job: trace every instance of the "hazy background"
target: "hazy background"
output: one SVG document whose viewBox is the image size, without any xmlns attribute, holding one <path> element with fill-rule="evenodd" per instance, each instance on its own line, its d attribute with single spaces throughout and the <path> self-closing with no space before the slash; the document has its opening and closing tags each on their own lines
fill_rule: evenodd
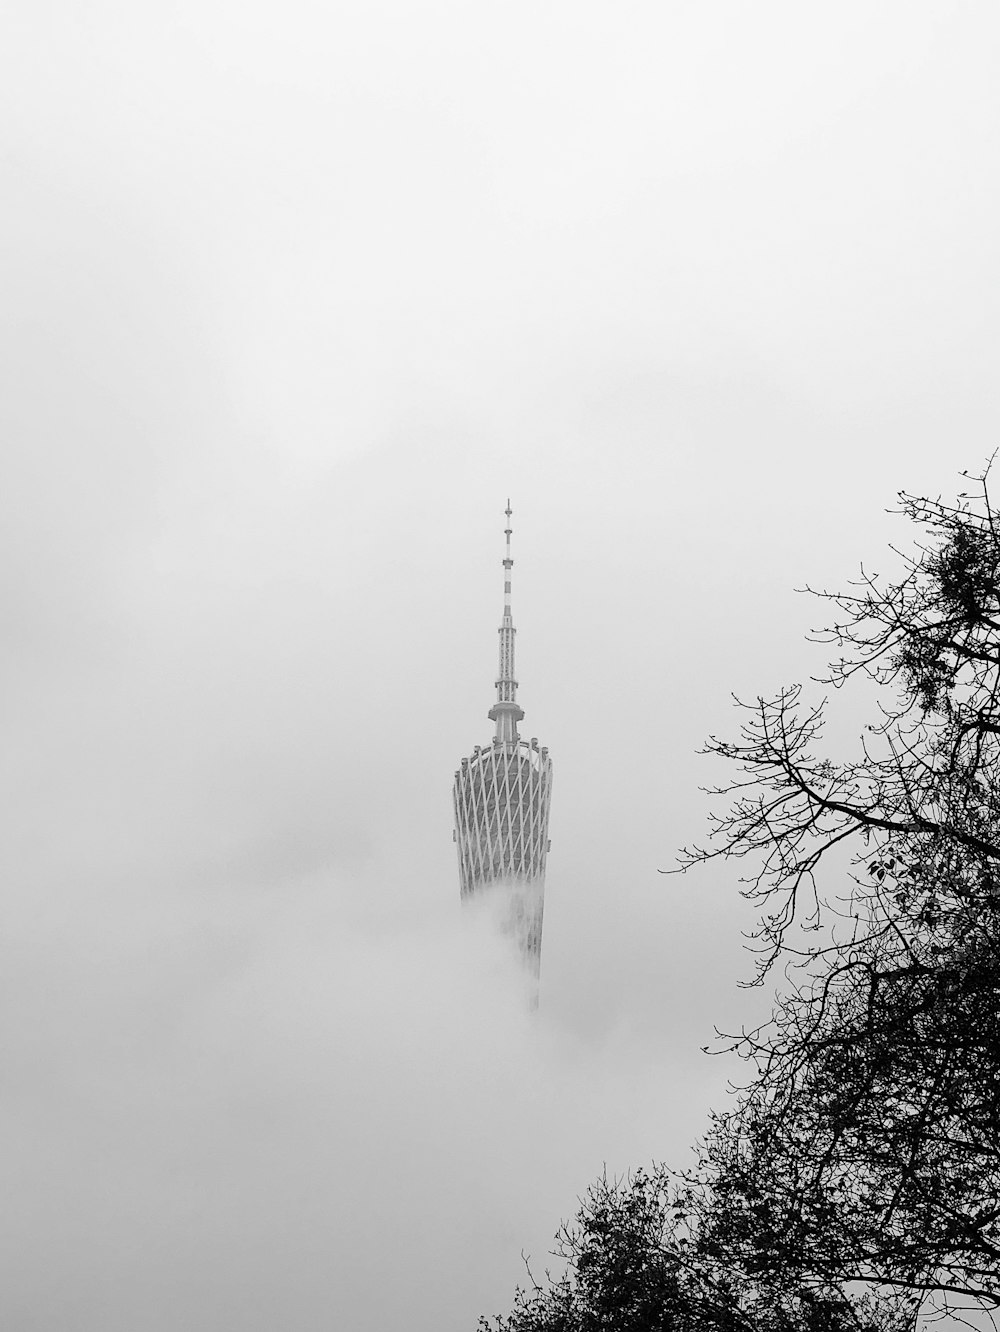
<svg viewBox="0 0 1000 1332">
<path fill-rule="evenodd" d="M 552 1232 L 593 1176 L 660 1157 L 679 1163 L 733 1070 L 698 1053 L 714 1028 L 743 1020 L 742 910 L 729 872 L 666 880 L 655 872 L 704 828 L 702 739 L 730 727 L 729 692 L 766 692 L 823 666 L 801 635 L 824 615 L 793 587 L 839 583 L 910 535 L 882 513 L 899 487 L 949 493 L 997 444 L 999 10 L 991 3 L 399 3 L 77 3 L 13 0 L 0 19 L 0 334 L 3 839 L 0 932 L 0 1321 L 15 1332 L 458 1331 L 508 1303 L 526 1249 L 540 1271 Z M 449 801 L 453 768 L 490 734 L 506 495 L 514 512 L 514 602 L 525 732 L 551 747 L 555 776 L 539 1019 L 524 1015 L 502 951 L 460 914 Z"/>
</svg>

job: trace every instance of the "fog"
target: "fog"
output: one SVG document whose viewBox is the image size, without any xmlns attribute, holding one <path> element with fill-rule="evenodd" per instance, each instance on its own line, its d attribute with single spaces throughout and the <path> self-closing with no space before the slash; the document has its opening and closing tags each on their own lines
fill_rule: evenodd
<svg viewBox="0 0 1000 1332">
<path fill-rule="evenodd" d="M 824 610 L 794 588 L 840 584 L 911 536 L 886 512 L 899 488 L 948 494 L 993 451 L 998 413 L 997 11 L 989 4 L 516 4 L 501 11 L 442 3 L 15 3 L 0 21 L 2 484 L 0 491 L 4 821 L 0 947 L 2 1324 L 35 1332 L 472 1329 L 477 1314 L 507 1307 L 526 1251 L 541 1272 L 553 1232 L 592 1178 L 662 1158 L 680 1164 L 737 1070 L 700 1048 L 765 1009 L 741 935 L 753 919 L 728 868 L 664 878 L 679 845 L 702 837 L 713 765 L 695 752 L 708 734 L 732 727 L 731 699 L 822 672 L 823 651 L 803 641 Z M 459 909 L 449 790 L 459 759 L 490 737 L 506 497 L 511 496 L 522 732 L 550 747 L 555 769 L 539 1013 L 527 1013 L 515 964 L 482 919 Z"/>
</svg>

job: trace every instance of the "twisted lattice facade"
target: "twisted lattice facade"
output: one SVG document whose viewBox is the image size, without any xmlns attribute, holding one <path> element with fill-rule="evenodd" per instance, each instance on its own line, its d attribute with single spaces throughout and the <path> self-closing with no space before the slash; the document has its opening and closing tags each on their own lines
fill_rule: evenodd
<svg viewBox="0 0 1000 1332">
<path fill-rule="evenodd" d="M 539 975 L 552 770 L 547 748 L 539 746 L 536 738 L 525 740 L 519 737 L 518 724 L 525 716 L 516 699 L 518 685 L 514 668 L 515 631 L 511 613 L 511 512 L 508 501 L 507 514 L 503 619 L 499 630 L 499 664 L 496 701 L 488 716 L 496 724 L 492 745 L 475 747 L 471 757 L 463 759 L 454 781 L 455 840 L 457 845 L 462 900 L 488 897 L 496 907 L 502 928 L 514 938 L 531 978 L 535 996 Z"/>
</svg>

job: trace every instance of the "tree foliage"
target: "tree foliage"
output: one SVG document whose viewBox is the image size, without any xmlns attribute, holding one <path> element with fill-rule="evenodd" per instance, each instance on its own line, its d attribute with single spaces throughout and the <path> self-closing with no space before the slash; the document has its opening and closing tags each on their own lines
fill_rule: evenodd
<svg viewBox="0 0 1000 1332">
<path fill-rule="evenodd" d="M 716 1122 L 706 1144 L 706 1168 L 715 1204 L 711 1230 L 721 1242 L 754 1209 L 760 1223 L 746 1260 L 764 1272 L 789 1263 L 799 1274 L 879 1290 L 926 1309 L 930 1298 L 1000 1307 L 1000 896 L 1000 538 L 985 476 L 977 494 L 950 504 L 902 495 L 902 510 L 926 535 L 893 584 L 865 574 L 849 594 L 829 596 L 839 615 L 826 637 L 838 650 L 827 681 L 839 689 L 860 674 L 878 685 L 880 711 L 850 762 L 836 764 L 817 752 L 826 705 L 804 706 L 798 686 L 751 705 L 737 741 L 713 740 L 709 749 L 735 765 L 737 777 L 718 792 L 732 803 L 715 821 L 713 845 L 689 854 L 688 863 L 720 857 L 754 862 L 744 889 L 762 904 L 760 975 L 783 957 L 796 983 L 766 1028 L 734 1042 L 757 1074 L 734 1111 Z M 834 897 L 822 890 L 817 876 L 840 844 L 853 848 L 853 871 Z M 825 928 L 824 942 L 804 950 L 789 934 L 797 922 Z M 830 867 L 843 880 L 841 859 Z"/>
<path fill-rule="evenodd" d="M 726 760 L 733 776 L 713 793 L 722 802 L 706 845 L 683 852 L 682 869 L 717 858 L 740 863 L 743 892 L 760 906 L 757 981 L 782 964 L 788 984 L 768 1025 L 730 1040 L 750 1066 L 751 1078 L 730 1111 L 713 1119 L 692 1172 L 656 1175 L 656 1222 L 632 1225 L 630 1208 L 649 1205 L 650 1175 L 589 1195 L 562 1249 L 570 1270 L 563 1280 L 521 1296 L 507 1332 L 587 1332 L 607 1328 L 906 1328 L 933 1311 L 1000 1308 L 1000 546 L 1000 520 L 989 499 L 988 474 L 954 504 L 903 494 L 900 509 L 924 534 L 895 582 L 864 572 L 846 594 L 817 593 L 834 607 L 834 624 L 819 638 L 835 649 L 826 682 L 836 691 L 865 678 L 877 688 L 878 710 L 849 761 L 834 761 L 820 750 L 829 703 L 809 701 L 799 684 L 740 707 L 743 723 L 736 739 L 711 739 L 707 751 Z M 598 1201 L 615 1238 L 593 1229 Z M 621 1266 L 619 1247 L 642 1264 Z"/>
<path fill-rule="evenodd" d="M 662 1168 L 639 1170 L 625 1181 L 598 1180 L 582 1201 L 574 1223 L 559 1231 L 555 1255 L 566 1263 L 565 1274 L 517 1292 L 513 1313 L 506 1317 L 480 1321 L 480 1332 L 891 1332 L 892 1325 L 847 1300 L 839 1290 L 811 1285 L 785 1291 L 765 1281 L 746 1282 L 737 1269 L 715 1259 L 698 1240 L 695 1219 L 687 1210 L 690 1195 L 677 1178 Z"/>
</svg>

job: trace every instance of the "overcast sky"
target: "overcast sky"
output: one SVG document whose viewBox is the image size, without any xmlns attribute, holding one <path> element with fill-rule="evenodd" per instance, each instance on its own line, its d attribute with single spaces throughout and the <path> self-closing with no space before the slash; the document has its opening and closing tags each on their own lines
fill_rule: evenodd
<svg viewBox="0 0 1000 1332">
<path fill-rule="evenodd" d="M 4 791 L 0 949 L 0 1323 L 16 1332 L 388 1332 L 471 1332 L 477 1313 L 508 1307 L 525 1248 L 540 1271 L 552 1232 L 599 1170 L 683 1158 L 733 1070 L 698 1049 L 755 1010 L 739 931 L 750 919 L 727 869 L 674 880 L 656 873 L 704 829 L 702 739 L 731 727 L 730 693 L 765 693 L 823 667 L 802 634 L 824 618 L 794 587 L 840 584 L 910 535 L 884 513 L 898 488 L 950 493 L 997 445 L 1000 290 L 997 233 L 1000 10 L 989 3 L 657 3 L 187 0 L 154 4 L 9 0 L 0 23 L 0 273 Z M 449 791 L 460 757 L 488 738 L 502 589 L 502 509 L 514 506 L 514 604 L 525 733 L 550 746 L 555 766 L 539 1017 L 525 1015 L 503 950 L 459 910 Z"/>
</svg>

